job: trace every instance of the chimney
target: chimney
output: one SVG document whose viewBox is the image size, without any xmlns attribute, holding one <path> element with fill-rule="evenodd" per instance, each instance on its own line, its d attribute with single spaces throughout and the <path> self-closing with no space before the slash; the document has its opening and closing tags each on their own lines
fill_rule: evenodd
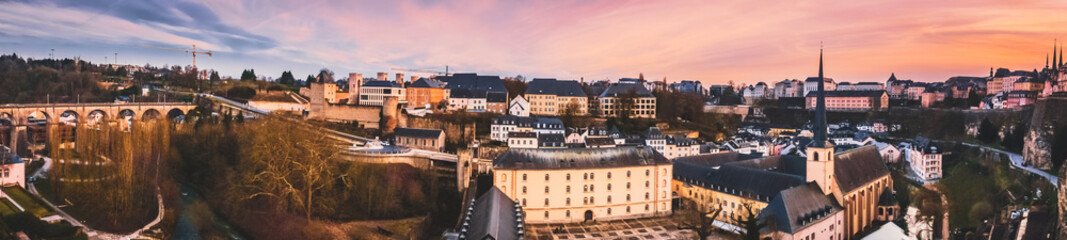
<svg viewBox="0 0 1067 240">
<path fill-rule="evenodd" d="M 388 74 L 384 72 L 378 72 L 377 75 L 377 80 L 380 81 L 388 81 Z"/>
<path fill-rule="evenodd" d="M 397 83 L 402 84 L 403 84 L 404 80 L 404 74 L 402 73 L 396 73 L 396 79 L 395 79 Z"/>
</svg>

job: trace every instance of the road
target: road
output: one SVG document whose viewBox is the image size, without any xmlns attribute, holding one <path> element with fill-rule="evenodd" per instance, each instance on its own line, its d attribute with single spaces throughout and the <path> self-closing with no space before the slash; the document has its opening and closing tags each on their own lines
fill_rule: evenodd
<svg viewBox="0 0 1067 240">
<path fill-rule="evenodd" d="M 159 209 L 155 219 L 140 229 L 131 233 L 125 234 L 117 233 L 111 233 L 95 230 L 85 225 L 80 221 L 67 213 L 44 197 L 40 196 L 33 182 L 27 182 L 29 192 L 41 199 L 47 205 L 55 211 L 57 215 L 69 222 L 74 226 L 83 228 L 83 231 L 92 239 L 131 239 L 138 238 L 142 232 L 155 226 L 162 220 L 165 211 L 161 192 L 157 184 L 157 197 Z M 50 168 L 53 164 L 53 159 L 46 157 L 40 157 L 45 163 L 41 168 L 31 175 L 35 179 L 39 181 Z"/>
<path fill-rule="evenodd" d="M 1054 175 L 1039 169 L 1029 166 L 1025 166 L 1023 160 L 1023 156 L 1019 154 L 1002 150 L 978 145 L 969 143 L 962 143 L 965 145 L 973 147 L 979 147 L 985 150 L 989 151 L 993 151 L 1004 154 L 1008 156 L 1013 167 L 1015 167 L 1043 177 L 1050 181 L 1055 186 L 1058 182 L 1058 177 Z"/>
</svg>

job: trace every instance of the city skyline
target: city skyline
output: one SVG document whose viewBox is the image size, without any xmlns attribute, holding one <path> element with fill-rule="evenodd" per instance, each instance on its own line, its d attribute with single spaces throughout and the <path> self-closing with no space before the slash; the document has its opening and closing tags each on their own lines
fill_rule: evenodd
<svg viewBox="0 0 1067 240">
<path fill-rule="evenodd" d="M 388 3 L 331 1 L 264 3 L 256 1 L 131 1 L 54 1 L 37 2 L 13 1 L 0 3 L 0 52 L 45 59 L 54 48 L 56 58 L 78 57 L 96 63 L 115 61 L 113 53 L 118 53 L 118 64 L 191 65 L 191 57 L 182 53 L 138 47 L 144 45 L 189 49 L 192 44 L 214 52 L 216 56 L 196 58 L 201 69 L 216 69 L 224 76 L 239 76 L 242 69 L 255 69 L 259 76 L 277 78 L 284 70 L 292 70 L 298 78 L 328 67 L 342 78 L 349 72 L 392 72 L 392 67 L 439 70 L 448 65 L 453 72 L 474 72 L 490 75 L 596 80 L 643 76 L 651 80 L 701 80 L 706 84 L 770 82 L 814 76 L 812 58 L 823 41 L 828 60 L 826 77 L 841 81 L 884 81 L 892 73 L 903 80 L 942 81 L 953 76 L 986 76 L 991 66 L 1023 70 L 1044 67 L 1042 57 L 1052 50 L 1052 41 L 1064 32 L 1064 19 L 1055 13 L 1067 9 L 1067 2 L 1035 1 L 1003 3 L 996 1 L 963 1 L 955 2 L 897 1 L 866 2 L 796 1 L 775 4 L 683 2 L 434 2 L 424 1 Z"/>
</svg>

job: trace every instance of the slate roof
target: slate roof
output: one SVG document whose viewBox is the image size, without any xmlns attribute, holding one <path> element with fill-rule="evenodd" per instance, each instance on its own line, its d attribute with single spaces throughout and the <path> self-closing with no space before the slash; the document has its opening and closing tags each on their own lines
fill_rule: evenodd
<svg viewBox="0 0 1067 240">
<path fill-rule="evenodd" d="M 488 91 L 484 90 L 474 89 L 459 88 L 457 89 L 452 89 L 450 92 L 450 98 L 487 98 Z"/>
<path fill-rule="evenodd" d="M 492 186 L 486 193 L 476 199 L 474 203 L 474 209 L 470 217 L 470 226 L 465 239 L 519 239 L 517 223 L 516 208 L 515 202 L 509 198 L 496 187 Z"/>
<path fill-rule="evenodd" d="M 444 87 L 446 83 L 444 82 L 429 79 L 425 78 L 419 78 L 419 79 L 409 85 L 408 87 L 415 88 L 444 88 Z"/>
<path fill-rule="evenodd" d="M 757 199 L 763 202 L 769 202 L 779 191 L 806 183 L 804 177 L 771 171 L 766 171 L 759 169 L 743 167 L 732 164 L 724 164 L 717 166 L 709 165 L 687 158 L 679 158 L 674 160 L 674 179 L 703 188 L 752 199 Z M 711 159 L 712 162 L 721 160 Z"/>
<path fill-rule="evenodd" d="M 439 129 L 433 129 L 411 128 L 396 128 L 393 136 L 400 137 L 425 138 L 429 138 L 436 139 L 443 135 L 443 131 Z"/>
<path fill-rule="evenodd" d="M 889 171 L 884 162 L 875 145 L 869 145 L 842 152 L 835 154 L 834 166 L 834 170 L 837 182 L 843 194 L 850 192 L 865 185 L 870 182 L 882 177 L 889 175 Z"/>
<path fill-rule="evenodd" d="M 399 88 L 404 87 L 400 84 L 392 81 L 380 81 L 376 80 L 374 81 L 368 81 L 364 82 L 362 86 L 365 87 L 390 87 Z"/>
<path fill-rule="evenodd" d="M 17 154 L 15 152 L 11 152 L 7 147 L 2 147 L 4 148 L 0 148 L 0 164 L 8 164 L 23 163 L 23 161 L 21 157 Z"/>
<path fill-rule="evenodd" d="M 507 92 L 494 92 L 484 91 L 486 92 L 486 96 L 487 102 L 494 103 L 502 103 L 500 102 L 506 103 L 508 99 L 507 94 Z"/>
<path fill-rule="evenodd" d="M 564 147 L 565 140 L 565 136 L 562 134 L 538 134 L 537 138 L 539 147 Z"/>
<path fill-rule="evenodd" d="M 529 83 L 525 94 L 543 94 L 560 96 L 571 97 L 585 97 L 587 96 L 580 83 L 576 81 L 572 80 L 541 79 L 540 79 L 534 79 Z"/>
<path fill-rule="evenodd" d="M 598 138 L 586 138 L 585 142 L 587 146 L 612 146 L 616 145 L 614 141 L 614 139 L 601 137 L 596 137 Z"/>
<path fill-rule="evenodd" d="M 508 132 L 508 137 L 511 138 L 536 138 L 538 137 L 537 133 L 533 132 Z"/>
<path fill-rule="evenodd" d="M 621 94 L 626 94 L 630 89 L 634 89 L 638 97 L 653 97 L 650 91 L 641 84 L 632 82 L 618 82 L 620 83 L 615 83 L 610 86 L 602 93 L 600 95 L 601 98 L 608 97 L 615 97 Z"/>
<path fill-rule="evenodd" d="M 698 165 L 711 167 L 724 165 L 723 164 L 737 161 L 741 161 L 738 152 L 719 152 L 721 153 L 706 154 L 702 154 L 690 156 L 680 157 L 673 160 L 678 163 L 679 161 Z"/>
<path fill-rule="evenodd" d="M 664 139 L 665 137 L 659 129 L 658 127 L 650 127 L 648 131 L 646 132 L 645 137 L 648 139 Z"/>
<path fill-rule="evenodd" d="M 893 190 L 888 187 L 886 187 L 883 191 L 879 198 L 878 205 L 881 206 L 891 206 L 898 205 L 898 201 L 897 200 L 893 195 Z"/>
<path fill-rule="evenodd" d="M 671 164 L 671 161 L 649 147 L 617 147 L 615 148 L 578 148 L 556 149 L 510 149 L 496 158 L 493 162 L 494 169 L 575 169 L 608 168 L 635 166 L 643 166 L 667 164 Z"/>
<path fill-rule="evenodd" d="M 847 91 L 825 91 L 825 97 L 880 97 L 887 92 L 883 90 L 851 90 Z M 805 97 L 816 97 L 817 91 L 810 91 Z"/>
<path fill-rule="evenodd" d="M 777 230 L 788 233 L 796 233 L 812 225 L 825 219 L 835 213 L 842 211 L 843 209 L 838 203 L 830 198 L 814 183 L 806 183 L 806 184 L 783 190 L 777 194 L 773 201 L 768 204 L 759 215 L 759 219 L 772 219 L 776 222 Z"/>
<path fill-rule="evenodd" d="M 447 81 L 446 88 L 455 90 L 458 89 L 481 90 L 492 92 L 501 92 L 506 93 L 507 91 L 501 79 L 497 76 L 479 76 L 476 74 L 467 73 L 463 74 L 454 74 L 453 76 L 446 78 L 439 78 Z"/>
<path fill-rule="evenodd" d="M 815 82 L 817 83 L 819 78 L 817 77 L 807 77 L 809 78 L 805 79 L 805 82 Z M 833 79 L 833 78 L 824 77 L 824 81 L 827 82 L 834 82 Z"/>
</svg>

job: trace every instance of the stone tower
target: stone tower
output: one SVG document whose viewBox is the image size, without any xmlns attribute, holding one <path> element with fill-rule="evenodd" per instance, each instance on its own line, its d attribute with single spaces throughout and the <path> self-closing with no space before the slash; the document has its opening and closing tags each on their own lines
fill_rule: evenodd
<svg viewBox="0 0 1067 240">
<path fill-rule="evenodd" d="M 382 114 L 380 126 L 383 135 L 392 134 L 394 130 L 398 124 L 399 102 L 399 98 L 395 96 L 388 96 L 384 98 L 381 113 Z"/>
<path fill-rule="evenodd" d="M 349 98 L 347 103 L 353 105 L 358 104 L 358 101 L 360 93 L 360 89 L 362 85 L 363 81 L 363 77 L 361 73 L 350 73 L 349 78 Z"/>
</svg>

